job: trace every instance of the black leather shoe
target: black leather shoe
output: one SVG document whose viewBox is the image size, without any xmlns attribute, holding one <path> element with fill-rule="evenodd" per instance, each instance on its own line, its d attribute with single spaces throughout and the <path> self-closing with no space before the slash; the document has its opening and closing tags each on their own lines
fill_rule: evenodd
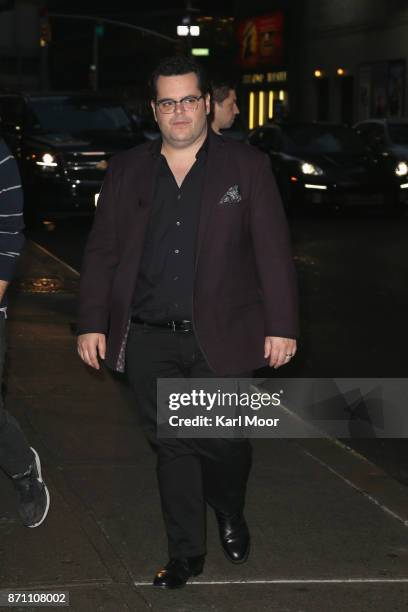
<svg viewBox="0 0 408 612">
<path fill-rule="evenodd" d="M 154 586 L 170 589 L 183 587 L 191 576 L 196 576 L 202 573 L 204 565 L 204 555 L 199 555 L 201 556 L 190 557 L 179 559 L 171 558 L 167 565 L 156 573 L 153 583 Z"/>
<path fill-rule="evenodd" d="M 250 548 L 250 536 L 248 526 L 242 513 L 236 513 L 231 515 L 216 511 L 216 517 L 218 522 L 221 544 L 226 558 L 233 563 L 238 564 L 243 563 L 248 559 Z"/>
</svg>

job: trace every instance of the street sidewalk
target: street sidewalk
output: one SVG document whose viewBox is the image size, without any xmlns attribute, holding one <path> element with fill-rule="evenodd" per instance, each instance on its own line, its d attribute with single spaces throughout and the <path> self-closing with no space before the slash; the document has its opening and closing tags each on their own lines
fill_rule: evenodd
<svg viewBox="0 0 408 612">
<path fill-rule="evenodd" d="M 247 515 L 253 539 L 250 561 L 237 567 L 227 562 L 220 549 L 213 512 L 208 512 L 208 554 L 204 573 L 181 590 L 172 592 L 157 590 L 150 585 L 155 572 L 168 558 L 156 484 L 154 458 L 142 435 L 124 383 L 105 370 L 99 373 L 88 370 L 76 355 L 74 331 L 78 275 L 34 244 L 28 243 L 9 307 L 9 344 L 6 406 L 17 416 L 33 446 L 38 449 L 51 495 L 50 515 L 42 526 L 32 530 L 22 527 L 16 514 L 13 484 L 0 473 L 1 506 L 0 521 L 0 589 L 69 591 L 72 611 L 234 612 L 239 610 L 257 612 L 406 612 L 408 597 L 408 489 L 345 447 L 328 440 L 254 440 L 254 463 L 248 492 Z M 22 607 L 1 609 L 37 610 L 53 608 Z"/>
</svg>

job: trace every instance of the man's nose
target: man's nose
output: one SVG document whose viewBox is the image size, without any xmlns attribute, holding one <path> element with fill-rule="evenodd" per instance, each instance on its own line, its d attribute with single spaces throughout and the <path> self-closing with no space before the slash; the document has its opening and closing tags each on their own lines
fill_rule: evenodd
<svg viewBox="0 0 408 612">
<path fill-rule="evenodd" d="M 234 106 L 234 112 L 236 115 L 240 114 L 239 108 L 238 107 L 236 103 Z"/>
</svg>

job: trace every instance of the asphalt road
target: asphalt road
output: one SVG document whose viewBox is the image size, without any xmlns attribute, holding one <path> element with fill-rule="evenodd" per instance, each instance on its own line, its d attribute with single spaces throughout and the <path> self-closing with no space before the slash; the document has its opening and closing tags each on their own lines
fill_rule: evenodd
<svg viewBox="0 0 408 612">
<path fill-rule="evenodd" d="M 408 327 L 406 323 L 408 308 L 408 215 L 401 219 L 393 219 L 369 212 L 338 217 L 298 216 L 291 219 L 290 224 L 300 288 L 301 320 L 301 335 L 296 359 L 279 372 L 279 376 L 297 377 L 354 378 L 405 378 L 407 374 L 406 348 L 408 344 Z M 28 231 L 27 236 L 79 271 L 86 238 L 92 221 L 84 219 L 73 219 L 47 224 Z M 406 439 L 371 440 L 359 439 L 345 442 L 380 465 L 400 481 L 408 485 L 408 443 Z M 259 371 L 259 376 L 270 376 L 274 373 L 267 369 Z"/>
</svg>

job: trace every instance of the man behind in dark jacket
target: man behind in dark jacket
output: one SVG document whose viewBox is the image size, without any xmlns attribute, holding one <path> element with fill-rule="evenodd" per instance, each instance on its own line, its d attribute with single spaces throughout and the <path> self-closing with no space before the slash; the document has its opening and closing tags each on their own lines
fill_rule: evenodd
<svg viewBox="0 0 408 612">
<path fill-rule="evenodd" d="M 210 116 L 211 126 L 215 133 L 220 135 L 222 130 L 227 130 L 232 127 L 237 116 L 240 112 L 237 103 L 237 97 L 234 83 L 226 79 L 218 78 L 211 81 L 211 114 Z"/>
<path fill-rule="evenodd" d="M 33 528 L 39 526 L 46 519 L 50 501 L 49 492 L 42 478 L 40 460 L 37 451 L 30 447 L 16 419 L 4 409 L 2 396 L 0 392 L 0 466 L 12 479 L 18 495 L 18 510 L 24 526 Z M 7 315 L 7 288 L 14 275 L 15 266 L 24 243 L 23 228 L 23 199 L 21 182 L 16 162 L 4 141 L 0 137 L 0 385 L 3 378 L 4 357 L 6 349 L 5 326 Z"/>
</svg>

